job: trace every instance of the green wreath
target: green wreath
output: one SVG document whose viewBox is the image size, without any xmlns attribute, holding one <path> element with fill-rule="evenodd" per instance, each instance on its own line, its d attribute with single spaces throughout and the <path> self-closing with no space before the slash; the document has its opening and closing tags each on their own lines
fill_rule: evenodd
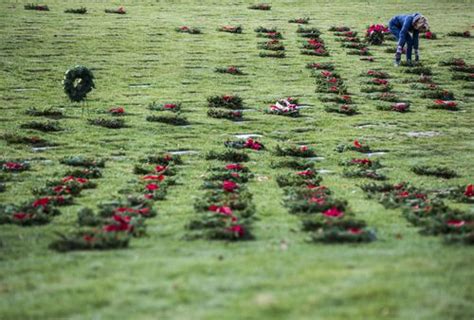
<svg viewBox="0 0 474 320">
<path fill-rule="evenodd" d="M 91 71 L 87 68 L 83 66 L 77 66 L 73 68 L 66 71 L 63 83 L 65 92 L 68 96 L 71 101 L 79 102 L 84 100 L 86 96 L 95 86 L 93 81 L 94 77 Z"/>
</svg>

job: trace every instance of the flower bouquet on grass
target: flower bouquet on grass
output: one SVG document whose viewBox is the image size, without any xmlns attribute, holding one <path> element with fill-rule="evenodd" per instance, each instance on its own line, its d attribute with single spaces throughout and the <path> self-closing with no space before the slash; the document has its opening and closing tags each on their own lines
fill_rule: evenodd
<svg viewBox="0 0 474 320">
<path fill-rule="evenodd" d="M 224 145 L 229 148 L 242 149 L 250 149 L 258 151 L 261 150 L 265 149 L 264 145 L 258 141 L 255 140 L 251 138 L 249 138 L 246 140 L 228 141 L 224 142 Z"/>
<path fill-rule="evenodd" d="M 236 111 L 228 110 L 217 108 L 212 108 L 207 111 L 207 115 L 212 118 L 221 119 L 226 119 L 234 121 L 242 121 L 243 119 L 243 115 L 242 111 Z"/>
<path fill-rule="evenodd" d="M 362 42 L 361 41 L 359 37 L 351 37 L 353 36 L 349 37 L 336 38 L 336 41 L 341 42 L 345 44 L 358 43 Z"/>
<path fill-rule="evenodd" d="M 182 27 L 177 27 L 175 30 L 176 32 L 181 33 L 196 34 L 200 34 L 202 33 L 200 29 L 192 27 L 184 26 L 180 26 Z"/>
<path fill-rule="evenodd" d="M 362 57 L 361 56 L 360 61 L 375 62 L 375 58 L 371 57 Z"/>
<path fill-rule="evenodd" d="M 70 177 L 67 177 L 59 181 L 48 181 L 45 187 L 38 188 L 34 188 L 31 192 L 35 195 L 46 196 L 77 196 L 85 189 L 91 189 L 96 187 L 98 185 L 96 183 L 92 182 L 87 179 Z"/>
<path fill-rule="evenodd" d="M 182 116 L 178 113 L 174 114 L 152 115 L 146 117 L 146 121 L 151 122 L 158 122 L 172 125 L 179 126 L 189 125 L 189 123 L 186 117 Z"/>
<path fill-rule="evenodd" d="M 347 205 L 347 201 L 333 198 L 331 196 L 322 194 L 323 195 L 313 195 L 307 198 L 301 198 L 300 196 L 293 194 L 290 190 L 290 194 L 284 198 L 284 206 L 288 209 L 291 214 L 323 214 L 328 217 L 340 218 L 346 215 L 350 215 L 350 213 L 346 212 Z"/>
<path fill-rule="evenodd" d="M 329 105 L 325 106 L 324 110 L 329 113 L 336 113 L 343 114 L 349 116 L 350 116 L 354 115 L 358 113 L 357 108 L 358 107 L 350 105 L 344 104 L 340 105 Z"/>
<path fill-rule="evenodd" d="M 276 115 L 279 115 L 293 117 L 297 117 L 300 115 L 299 111 L 298 100 L 290 97 L 287 98 L 278 100 L 275 104 L 274 104 L 269 107 L 269 109 L 265 110 L 265 113 Z"/>
<path fill-rule="evenodd" d="M 255 212 L 255 206 L 252 202 L 252 195 L 249 191 L 245 189 L 238 192 L 240 193 L 232 193 L 226 192 L 221 189 L 209 189 L 206 193 L 202 198 L 196 199 L 194 206 L 195 210 L 201 212 L 206 212 L 211 211 L 215 212 L 216 207 L 229 207 L 232 211 L 240 216 L 240 217 L 249 218 L 253 216 Z"/>
<path fill-rule="evenodd" d="M 160 165 L 164 166 L 175 165 L 181 165 L 184 163 L 180 155 L 175 155 L 167 153 L 157 153 L 159 154 L 155 154 L 149 155 L 139 161 L 143 162 L 141 163 L 146 163 Z M 162 170 L 158 171 L 161 172 Z"/>
<path fill-rule="evenodd" d="M 21 172 L 29 170 L 31 166 L 30 166 L 29 162 L 23 161 L 12 161 L 0 160 L 0 167 L 1 171 L 6 172 Z"/>
<path fill-rule="evenodd" d="M 46 5 L 41 5 L 35 4 L 31 3 L 33 4 L 28 4 L 24 5 L 24 9 L 27 10 L 45 11 L 49 11 L 49 7 Z"/>
<path fill-rule="evenodd" d="M 266 58 L 285 58 L 286 56 L 284 52 L 282 51 L 275 51 L 273 52 L 261 52 L 259 53 L 259 57 Z"/>
<path fill-rule="evenodd" d="M 336 151 L 339 152 L 350 151 L 354 151 L 362 153 L 368 153 L 372 152 L 371 148 L 370 147 L 367 143 L 359 141 L 360 140 L 355 140 L 350 144 L 341 144 L 336 147 Z"/>
<path fill-rule="evenodd" d="M 95 167 L 90 167 L 92 168 L 79 169 L 75 169 L 69 170 L 66 172 L 66 176 L 74 177 L 76 178 L 95 179 L 100 178 L 102 177 L 102 173 L 100 169 Z"/>
<path fill-rule="evenodd" d="M 329 31 L 336 32 L 347 32 L 351 31 L 350 27 L 342 26 L 331 26 L 329 29 Z"/>
<path fill-rule="evenodd" d="M 298 26 L 298 28 L 296 31 L 297 34 L 302 37 L 307 38 L 311 38 L 315 39 L 320 37 L 319 36 L 322 34 L 321 32 L 318 28 L 312 27 L 308 27 Z"/>
<path fill-rule="evenodd" d="M 274 168 L 287 168 L 295 170 L 305 170 L 309 169 L 314 170 L 314 162 L 310 161 L 307 161 L 303 159 L 297 159 L 289 158 L 287 159 L 274 162 L 272 160 L 271 167 Z"/>
<path fill-rule="evenodd" d="M 436 33 L 428 31 L 429 32 L 422 33 L 418 36 L 423 39 L 434 40 L 438 39 L 438 37 Z"/>
<path fill-rule="evenodd" d="M 257 37 L 263 38 L 274 39 L 283 39 L 281 32 L 275 31 L 273 32 L 259 32 L 257 33 Z"/>
<path fill-rule="evenodd" d="M 441 66 L 456 66 L 461 67 L 466 65 L 466 63 L 463 59 L 459 58 L 448 58 L 450 59 L 440 61 L 439 64 Z"/>
<path fill-rule="evenodd" d="M 383 44 L 385 34 L 386 34 L 390 33 L 388 28 L 384 25 L 380 24 L 375 24 L 377 25 L 373 25 L 369 26 L 366 32 L 366 39 L 369 44 L 374 45 L 379 45 Z"/>
<path fill-rule="evenodd" d="M 314 70 L 325 70 L 330 71 L 334 70 L 335 67 L 334 67 L 333 63 L 308 63 L 306 66 L 306 68 Z"/>
<path fill-rule="evenodd" d="M 257 47 L 260 49 L 274 51 L 284 51 L 285 49 L 285 45 L 284 47 L 283 43 L 276 39 L 273 39 L 267 42 L 259 43 Z"/>
<path fill-rule="evenodd" d="M 228 109 L 239 110 L 244 108 L 242 98 L 236 95 L 225 95 L 221 96 L 212 96 L 207 98 L 209 108 L 223 108 Z"/>
<path fill-rule="evenodd" d="M 232 181 L 239 184 L 243 183 L 247 183 L 249 180 L 253 175 L 248 173 L 234 172 L 229 171 L 225 172 L 213 172 L 208 175 L 206 179 L 208 180 L 208 181 L 204 183 L 204 188 L 208 189 L 210 187 L 209 182 L 224 181 L 224 180 L 228 181 Z"/>
<path fill-rule="evenodd" d="M 329 53 L 325 48 L 321 47 L 320 48 L 309 50 L 300 50 L 301 54 L 305 55 L 316 56 L 329 56 Z"/>
<path fill-rule="evenodd" d="M 8 204 L 0 204 L 0 224 L 16 224 L 24 226 L 41 225 L 49 223 L 53 217 L 62 214 L 54 205 L 52 201 L 32 201 L 19 206 Z"/>
<path fill-rule="evenodd" d="M 358 33 L 359 32 L 353 31 L 346 31 L 344 32 L 333 32 L 334 36 L 347 38 L 352 37 L 357 37 Z"/>
<path fill-rule="evenodd" d="M 377 184 L 372 184 L 361 185 L 361 187 L 367 194 L 368 198 L 374 198 L 386 208 L 398 208 L 404 205 L 414 206 L 422 204 L 428 200 L 426 192 L 405 183 L 391 184 Z"/>
<path fill-rule="evenodd" d="M 374 231 L 370 229 L 354 228 L 346 228 L 346 229 L 338 227 L 331 227 L 327 228 L 323 228 L 311 234 L 311 239 L 313 242 L 334 243 L 354 243 L 371 242 L 376 240 L 376 235 Z"/>
<path fill-rule="evenodd" d="M 233 66 L 228 66 L 230 67 L 220 67 L 215 69 L 215 72 L 220 73 L 225 73 L 235 75 L 241 75 L 245 74 L 237 67 Z"/>
<path fill-rule="evenodd" d="M 75 8 L 67 9 L 64 11 L 65 13 L 80 14 L 85 14 L 87 13 L 87 9 L 84 7 L 80 7 L 82 8 Z"/>
<path fill-rule="evenodd" d="M 302 47 L 304 49 L 308 49 L 312 50 L 320 48 L 325 49 L 325 45 L 323 41 L 321 39 L 317 38 L 318 39 L 310 38 L 312 39 L 308 39 L 303 42 Z"/>
<path fill-rule="evenodd" d="M 266 33 L 277 32 L 277 28 L 275 27 L 269 27 L 271 28 L 267 27 L 260 26 L 256 28 L 253 30 L 257 33 Z"/>
<path fill-rule="evenodd" d="M 122 119 L 111 119 L 101 118 L 97 118 L 95 119 L 89 119 L 87 120 L 90 125 L 98 126 L 111 129 L 117 129 L 124 128 L 125 126 L 125 121 Z"/>
<path fill-rule="evenodd" d="M 386 79 L 390 78 L 389 74 L 385 72 L 376 70 L 369 70 L 364 74 L 362 75 L 366 76 L 381 79 Z"/>
<path fill-rule="evenodd" d="M 50 244 L 49 248 L 60 252 L 64 252 L 78 250 L 96 250 L 119 249 L 128 247 L 130 238 L 130 234 L 125 231 L 108 231 L 100 229 L 95 229 L 88 231 L 78 231 L 69 235 L 58 233 L 59 239 Z"/>
<path fill-rule="evenodd" d="M 389 102 L 397 102 L 401 99 L 394 93 L 388 92 L 384 92 L 373 95 L 368 95 L 368 98 L 372 100 L 377 100 Z"/>
<path fill-rule="evenodd" d="M 242 28 L 239 24 L 239 26 L 233 26 L 225 25 L 227 26 L 222 26 L 217 29 L 217 30 L 221 32 L 234 33 L 241 34 L 243 29 Z"/>
<path fill-rule="evenodd" d="M 271 5 L 266 3 L 258 3 L 260 4 L 255 4 L 248 6 L 248 9 L 256 10 L 260 10 L 267 11 L 271 10 Z"/>
<path fill-rule="evenodd" d="M 306 24 L 308 24 L 310 20 L 310 18 L 308 17 L 304 17 L 302 18 L 297 18 L 288 20 L 289 23 Z"/>
<path fill-rule="evenodd" d="M 276 156 L 288 156 L 295 157 L 308 158 L 315 157 L 316 153 L 314 149 L 310 147 L 304 145 L 298 146 L 299 145 L 283 146 L 277 145 L 275 152 L 274 152 Z"/>
<path fill-rule="evenodd" d="M 122 107 L 113 107 L 108 110 L 108 113 L 113 116 L 122 116 L 126 114 L 125 109 Z"/>
<path fill-rule="evenodd" d="M 89 168 L 96 167 L 101 168 L 105 167 L 105 160 L 82 156 L 80 155 L 78 156 L 74 156 L 66 157 L 60 160 L 60 163 L 63 164 L 75 167 L 84 167 Z"/>
<path fill-rule="evenodd" d="M 352 97 L 349 95 L 343 95 L 339 96 L 323 96 L 318 99 L 322 102 L 331 102 L 339 104 L 343 104 L 348 105 L 353 103 Z"/>
<path fill-rule="evenodd" d="M 9 144 L 22 144 L 29 145 L 33 147 L 42 147 L 55 146 L 56 144 L 37 136 L 21 136 L 16 134 L 6 133 L 0 137 L 0 138 L 4 140 Z"/>
<path fill-rule="evenodd" d="M 155 102 L 148 104 L 148 109 L 154 111 L 166 111 L 177 112 L 181 111 L 181 104 L 180 102 L 174 103 L 164 103 L 160 104 Z"/>
<path fill-rule="evenodd" d="M 382 167 L 381 163 L 377 160 L 371 160 L 368 158 L 352 158 L 352 159 L 345 161 L 341 162 L 341 165 L 348 167 L 356 167 L 364 169 L 370 169 L 374 170 L 378 169 Z"/>
<path fill-rule="evenodd" d="M 360 91 L 364 93 L 384 92 L 389 92 L 393 89 L 392 88 L 391 84 L 387 82 L 386 84 L 377 84 L 366 86 L 361 87 Z M 379 79 L 376 79 L 374 80 L 378 80 Z M 384 80 L 382 79 L 381 79 L 380 80 Z"/>
<path fill-rule="evenodd" d="M 291 187 L 306 186 L 310 185 L 314 186 L 318 186 L 323 179 L 314 171 L 309 169 L 302 171 L 278 176 L 276 180 L 280 187 Z"/>
<path fill-rule="evenodd" d="M 126 11 L 123 6 L 118 7 L 120 8 L 114 9 L 105 9 L 105 13 L 116 14 L 126 14 Z"/>
<path fill-rule="evenodd" d="M 474 184 L 467 184 L 469 185 L 456 187 L 448 189 L 448 197 L 453 200 L 455 201 L 469 203 L 474 203 Z"/>
<path fill-rule="evenodd" d="M 470 81 L 474 81 L 474 73 L 466 74 L 461 74 L 457 73 L 459 74 L 453 74 L 452 79 L 455 80 Z"/>
<path fill-rule="evenodd" d="M 108 230 L 109 232 L 113 230 L 120 231 L 124 231 L 128 232 L 135 237 L 140 237 L 145 235 L 146 231 L 145 220 L 143 216 L 139 215 L 128 215 L 126 212 L 117 214 L 110 217 L 103 217 L 99 215 L 94 214 L 93 210 L 87 208 L 83 208 L 78 211 L 78 225 L 82 227 L 102 227 L 103 230 Z"/>
<path fill-rule="evenodd" d="M 439 100 L 450 101 L 455 100 L 454 92 L 446 90 L 439 89 L 437 90 L 428 90 L 424 92 L 421 94 L 421 98 L 430 99 L 435 99 Z"/>
<path fill-rule="evenodd" d="M 423 83 L 417 82 L 419 83 L 412 83 L 410 86 L 411 89 L 418 90 L 439 90 L 440 88 L 437 84 L 431 83 Z"/>
<path fill-rule="evenodd" d="M 470 38 L 471 36 L 470 32 L 468 31 L 461 32 L 457 32 L 453 31 L 455 32 L 449 32 L 447 35 L 451 37 L 457 37 Z"/>
<path fill-rule="evenodd" d="M 416 166 L 412 168 L 413 172 L 418 175 L 422 175 L 433 176 L 441 178 L 448 179 L 459 177 L 459 175 L 453 170 L 447 167 L 440 167 L 420 166 Z"/>
<path fill-rule="evenodd" d="M 56 109 L 52 107 L 46 108 L 41 110 L 34 107 L 30 107 L 26 110 L 25 114 L 29 115 L 30 116 L 45 117 L 57 119 L 63 117 L 63 112 L 60 110 Z"/>
<path fill-rule="evenodd" d="M 206 160 L 216 160 L 228 162 L 235 162 L 237 163 L 242 162 L 246 162 L 250 160 L 249 156 L 245 153 L 240 152 L 232 150 L 226 150 L 222 152 L 210 151 L 206 156 Z"/>
<path fill-rule="evenodd" d="M 108 218 L 118 215 L 127 215 L 132 217 L 136 217 L 151 218 L 156 216 L 157 212 L 153 209 L 153 205 L 151 200 L 146 197 L 140 196 L 129 196 L 125 199 L 115 200 L 99 204 L 99 211 L 98 216 Z"/>
<path fill-rule="evenodd" d="M 454 101 L 449 101 L 438 99 L 439 100 L 435 100 L 432 104 L 427 106 L 428 109 L 435 109 L 453 111 L 458 111 L 459 109 L 458 103 Z"/>
<path fill-rule="evenodd" d="M 360 168 L 345 168 L 343 172 L 343 176 L 347 178 L 364 178 L 376 180 L 386 180 L 387 178 L 386 176 L 378 172 L 377 170 Z"/>
<path fill-rule="evenodd" d="M 369 48 L 365 47 L 364 47 L 357 50 L 351 50 L 346 53 L 349 55 L 354 55 L 365 56 L 369 56 L 373 55 L 369 52 Z"/>
<path fill-rule="evenodd" d="M 461 72 L 473 74 L 474 72 L 474 65 L 469 65 L 466 64 L 462 65 L 456 65 L 449 67 L 450 71 L 459 72 Z"/>
<path fill-rule="evenodd" d="M 250 231 L 250 226 L 244 219 L 240 219 L 233 215 L 231 211 L 227 211 L 223 212 L 217 212 L 201 213 L 198 218 L 193 219 L 187 226 L 187 229 L 191 231 L 186 238 L 191 239 L 202 238 L 212 240 L 226 240 L 231 241 L 252 240 L 254 238 Z"/>
<path fill-rule="evenodd" d="M 19 126 L 21 127 L 19 128 L 36 130 L 44 132 L 55 132 L 62 131 L 63 129 L 57 121 L 46 121 L 42 122 L 38 121 L 30 121 L 32 122 L 25 123 Z"/>
<path fill-rule="evenodd" d="M 406 102 L 396 102 L 398 103 L 393 103 L 389 105 L 377 105 L 377 110 L 384 111 L 391 111 L 403 113 L 411 111 L 410 110 L 410 103 Z"/>
<path fill-rule="evenodd" d="M 203 189 L 211 189 L 220 190 L 224 192 L 238 194 L 238 193 L 246 191 L 246 187 L 238 183 L 237 183 L 234 178 L 233 180 L 227 180 L 219 181 L 221 180 L 213 181 L 204 181 L 203 185 L 202 186 Z"/>
<path fill-rule="evenodd" d="M 343 214 L 338 216 L 337 211 L 333 210 L 328 210 L 327 213 L 333 213 L 333 215 L 323 214 L 314 215 L 306 216 L 302 219 L 302 230 L 307 232 L 316 231 L 326 228 L 337 227 L 345 229 L 352 228 L 365 228 L 366 226 L 365 221 L 355 219 L 350 215 Z"/>
<path fill-rule="evenodd" d="M 173 176 L 177 174 L 176 169 L 175 169 L 170 165 L 162 165 L 144 164 L 146 165 L 140 164 L 136 164 L 133 169 L 134 174 L 147 175 L 142 179 L 147 180 L 152 180 L 151 177 L 156 177 L 152 175 L 156 174 L 166 176 Z"/>
<path fill-rule="evenodd" d="M 402 71 L 405 73 L 410 74 L 425 75 L 429 76 L 433 74 L 431 68 L 429 67 L 416 66 L 412 67 L 409 67 Z"/>
<path fill-rule="evenodd" d="M 249 173 L 250 171 L 250 169 L 244 165 L 239 163 L 229 163 L 224 166 L 222 168 L 222 166 L 210 168 L 209 171 L 214 172 L 226 172 L 224 173 L 232 172 L 245 173 Z"/>
<path fill-rule="evenodd" d="M 342 47 L 344 48 L 355 49 L 361 50 L 366 48 L 366 45 L 364 43 L 350 42 L 348 43 L 342 43 L 341 46 Z"/>
</svg>

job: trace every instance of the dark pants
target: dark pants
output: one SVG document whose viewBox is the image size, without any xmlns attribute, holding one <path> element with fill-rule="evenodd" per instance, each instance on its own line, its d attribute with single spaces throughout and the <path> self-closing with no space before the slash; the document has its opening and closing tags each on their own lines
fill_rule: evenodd
<svg viewBox="0 0 474 320">
<path fill-rule="evenodd" d="M 414 44 L 413 39 L 409 32 L 406 35 L 406 46 L 407 44 L 406 56 L 407 60 L 411 60 L 412 58 L 413 42 Z M 390 32 L 396 37 L 397 41 L 400 39 L 400 33 L 401 29 L 394 23 L 390 20 L 389 26 Z"/>
</svg>

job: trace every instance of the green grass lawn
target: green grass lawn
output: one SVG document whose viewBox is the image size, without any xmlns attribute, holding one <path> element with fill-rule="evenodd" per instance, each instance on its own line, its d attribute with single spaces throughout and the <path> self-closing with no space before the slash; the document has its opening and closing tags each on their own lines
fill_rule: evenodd
<svg viewBox="0 0 474 320">
<path fill-rule="evenodd" d="M 3 1 L 0 5 L 0 133 L 35 134 L 60 144 L 55 148 L 34 152 L 31 147 L 0 142 L 1 158 L 29 160 L 32 170 L 10 176 L 6 191 L 0 194 L 0 203 L 19 203 L 33 198 L 30 191 L 54 177 L 61 178 L 67 167 L 58 163 L 64 156 L 85 155 L 108 159 L 97 189 L 87 190 L 47 226 L 22 227 L 9 224 L 0 225 L 0 319 L 422 319 L 472 319 L 474 315 L 474 254 L 471 246 L 444 244 L 441 236 L 423 236 L 402 215 L 400 209 L 388 210 L 374 200 L 368 200 L 359 186 L 368 180 L 343 178 L 339 162 L 356 154 L 335 152 L 336 145 L 362 138 L 376 148 L 390 150 L 379 157 L 391 182 L 407 181 L 429 189 L 473 183 L 474 130 L 472 87 L 463 87 L 469 82 L 451 81 L 451 72 L 437 62 L 455 56 L 474 64 L 473 39 L 446 37 L 447 32 L 472 30 L 474 1 L 423 0 L 415 1 L 273 0 L 271 11 L 248 10 L 249 1 L 156 1 L 148 0 L 116 2 L 49 0 L 50 12 L 27 11 L 19 1 Z M 78 209 L 118 197 L 118 192 L 134 181 L 133 167 L 139 158 L 157 151 L 192 150 L 178 172 L 179 185 L 171 187 L 166 200 L 156 202 L 158 216 L 147 221 L 147 237 L 132 239 L 129 249 L 60 253 L 47 249 L 50 242 L 57 238 L 56 232 L 68 232 L 75 229 Z M 249 167 L 256 176 L 248 185 L 257 207 L 253 241 L 233 242 L 183 239 L 187 222 L 196 215 L 192 204 L 204 193 L 199 188 L 210 162 L 204 159 L 209 150 L 224 150 L 223 142 L 239 134 L 259 134 L 268 151 L 250 153 Z M 322 244 L 308 242 L 297 218 L 282 205 L 283 191 L 276 185 L 276 176 L 289 170 L 272 168 L 272 151 L 279 143 L 309 144 L 322 158 L 315 167 L 325 170 L 324 183 L 340 198 L 347 199 L 355 214 L 377 232 L 377 241 L 364 244 Z M 427 101 L 402 80 L 411 77 L 392 66 L 393 55 L 384 51 L 395 43 L 370 48 L 376 62 L 360 61 L 358 56 L 348 55 L 327 29 L 334 25 L 349 25 L 362 36 L 367 25 L 387 22 L 394 14 L 423 12 L 440 39 L 433 41 L 421 40 L 421 60 L 434 71 L 433 79 L 444 88 L 453 91 L 463 110 L 459 112 L 426 109 Z M 312 62 L 333 62 L 356 101 L 360 114 L 351 117 L 325 112 L 306 64 Z M 365 80 L 359 76 L 371 67 L 391 73 L 395 91 L 412 102 L 411 113 L 376 111 L 376 103 L 359 91 Z M 94 71 L 96 88 L 88 97 L 86 105 L 69 103 L 62 86 L 64 72 L 78 63 Z M 330 57 L 301 56 L 296 28 L 288 19 L 310 16 L 310 26 L 321 29 Z M 241 123 L 206 117 L 208 96 L 238 93 L 248 108 Z M 20 124 L 38 119 L 24 114 L 29 107 L 63 109 L 67 117 L 59 120 L 64 132 L 44 133 L 20 128 Z M 178 101 L 191 125 L 182 127 L 144 121 L 151 113 L 146 106 L 152 102 Z M 275 26 L 283 33 L 286 55 L 284 59 L 260 58 L 255 28 L 259 26 Z M 301 118 L 278 117 L 262 113 L 274 100 L 292 95 L 312 107 L 303 109 Z M 127 128 L 114 130 L 88 125 L 88 118 L 107 117 L 103 112 L 115 106 L 125 107 Z M 410 168 L 418 164 L 448 166 L 460 173 L 458 178 L 447 180 L 415 175 Z M 239 66 L 247 75 L 235 76 L 213 72 L 215 67 Z M 227 24 L 243 26 L 243 34 L 219 33 L 216 28 Z M 201 28 L 202 35 L 176 33 L 175 28 L 184 25 Z M 65 14 L 64 9 L 83 5 L 90 11 L 85 15 Z M 125 5 L 127 15 L 105 14 L 104 9 Z M 435 137 L 412 137 L 408 133 L 436 131 Z M 470 209 L 468 205 L 452 204 L 462 209 Z"/>
</svg>

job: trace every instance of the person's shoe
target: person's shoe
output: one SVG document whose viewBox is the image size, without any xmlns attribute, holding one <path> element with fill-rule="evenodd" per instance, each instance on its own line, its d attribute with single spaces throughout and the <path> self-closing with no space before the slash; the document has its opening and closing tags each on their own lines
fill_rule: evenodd
<svg viewBox="0 0 474 320">
<path fill-rule="evenodd" d="M 400 60 L 395 60 L 394 63 L 394 67 L 399 67 L 400 65 Z"/>
<path fill-rule="evenodd" d="M 407 65 L 408 67 L 412 67 L 413 65 L 413 64 L 412 60 L 407 60 Z"/>
</svg>

